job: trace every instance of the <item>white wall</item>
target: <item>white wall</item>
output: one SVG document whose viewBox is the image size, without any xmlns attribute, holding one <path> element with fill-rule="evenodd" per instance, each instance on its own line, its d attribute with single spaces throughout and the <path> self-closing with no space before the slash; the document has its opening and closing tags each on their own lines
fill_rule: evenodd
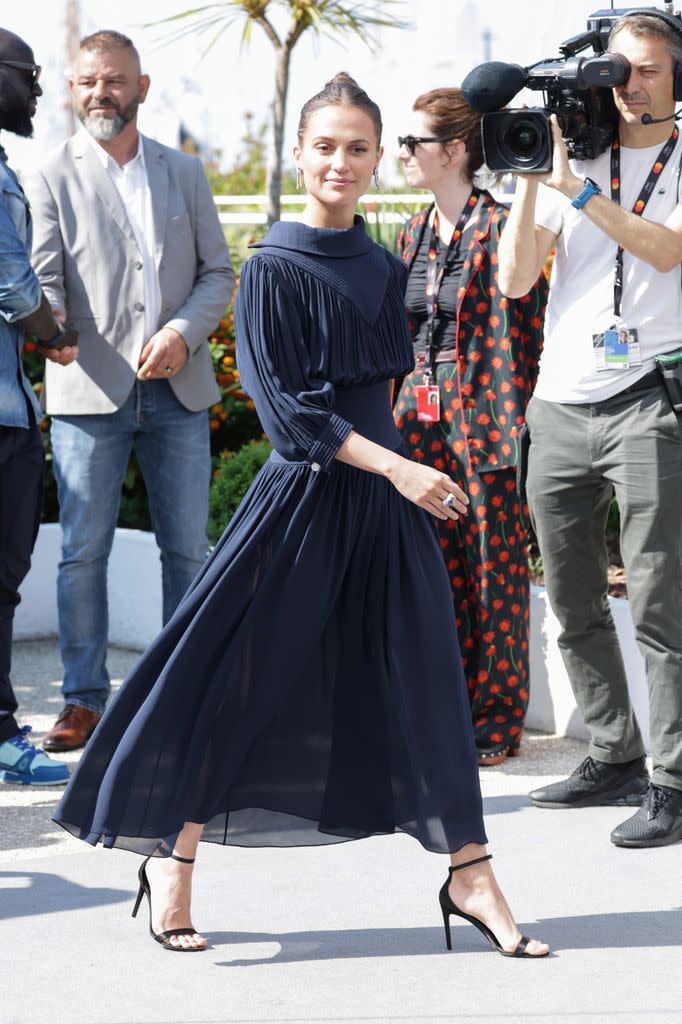
<svg viewBox="0 0 682 1024">
<path fill-rule="evenodd" d="M 546 591 L 534 585 L 531 589 L 530 700 L 527 721 L 528 728 L 582 738 L 590 737 L 576 704 L 557 644 L 559 624 L 549 607 Z M 648 749 L 649 724 L 647 687 L 643 660 L 636 643 L 628 602 L 622 599 L 608 598 L 620 642 L 627 673 L 630 691 L 637 718 Z"/>
<path fill-rule="evenodd" d="M 109 565 L 108 580 L 110 626 L 108 639 L 114 645 L 143 650 L 161 629 L 161 574 L 159 552 L 152 534 L 137 530 L 117 529 Z M 61 532 L 59 524 L 44 524 L 40 529 L 30 571 L 21 589 L 22 600 L 16 612 L 14 636 L 18 639 L 54 636 L 57 632 L 56 576 L 60 556 Z"/>
<path fill-rule="evenodd" d="M 153 640 L 161 626 L 161 577 L 159 552 L 152 534 L 134 530 L 117 529 L 109 565 L 110 639 L 111 644 L 142 650 Z M 576 705 L 556 642 L 560 626 L 549 608 L 544 588 L 532 587 L 531 597 L 530 702 L 527 724 L 532 729 L 587 739 L 588 733 Z M 54 636 L 57 632 L 56 578 L 60 552 L 61 532 L 58 524 L 46 524 L 41 527 L 31 569 L 22 588 L 22 600 L 15 618 L 15 638 L 22 639 Z M 636 645 L 627 600 L 609 599 L 620 640 L 637 717 L 648 746 L 648 703 L 643 660 Z"/>
</svg>

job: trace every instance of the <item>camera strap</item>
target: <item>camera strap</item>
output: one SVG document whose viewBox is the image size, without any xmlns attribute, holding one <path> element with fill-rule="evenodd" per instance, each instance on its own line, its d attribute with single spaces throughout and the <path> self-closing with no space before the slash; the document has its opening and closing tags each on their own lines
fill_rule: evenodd
<svg viewBox="0 0 682 1024">
<path fill-rule="evenodd" d="M 460 214 L 447 250 L 439 267 L 438 256 L 439 221 L 437 208 L 435 211 L 431 227 L 431 232 L 427 258 L 425 288 L 427 319 L 427 332 L 428 354 L 425 373 L 432 378 L 435 376 L 434 370 L 436 353 L 433 345 L 434 323 L 438 310 L 438 296 L 447 262 L 452 252 L 457 252 L 464 229 L 470 216 L 478 201 L 480 190 L 473 188 Z"/>
<path fill-rule="evenodd" d="M 679 135 L 679 129 L 675 125 L 671 135 L 658 154 L 632 210 L 635 215 L 642 216 L 655 185 L 674 151 Z M 620 206 L 621 186 L 621 176 L 620 145 L 619 140 L 615 138 L 611 150 L 611 199 Z M 614 280 L 614 316 L 620 320 L 623 288 L 623 247 L 619 245 L 617 249 Z"/>
</svg>

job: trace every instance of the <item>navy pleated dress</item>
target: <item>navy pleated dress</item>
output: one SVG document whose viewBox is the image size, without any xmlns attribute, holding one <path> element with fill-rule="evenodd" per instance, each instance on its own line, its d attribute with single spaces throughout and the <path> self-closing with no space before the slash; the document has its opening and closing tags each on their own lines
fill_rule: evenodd
<svg viewBox="0 0 682 1024">
<path fill-rule="evenodd" d="M 275 449 L 170 622 L 134 668 L 93 734 L 54 817 L 59 824 L 88 843 L 163 855 L 169 852 L 185 821 L 204 823 L 203 840 L 243 846 L 291 846 L 329 843 L 400 831 L 414 836 L 428 850 L 443 853 L 486 841 L 468 698 L 459 658 L 450 587 L 433 522 L 427 513 L 401 496 L 385 478 L 335 461 L 335 453 L 352 429 L 392 450 L 403 450 L 390 408 L 390 379 L 412 370 L 413 350 L 404 315 L 405 271 L 399 261 L 369 239 L 359 216 L 351 229 L 316 229 L 297 223 L 276 223 L 244 267 L 236 303 L 237 355 L 241 377 Z"/>
</svg>

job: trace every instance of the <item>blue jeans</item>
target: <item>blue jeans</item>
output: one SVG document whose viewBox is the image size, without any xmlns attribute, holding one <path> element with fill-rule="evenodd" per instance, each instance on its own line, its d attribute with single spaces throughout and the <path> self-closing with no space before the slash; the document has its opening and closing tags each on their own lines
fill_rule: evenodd
<svg viewBox="0 0 682 1024">
<path fill-rule="evenodd" d="M 58 579 L 58 607 L 60 647 L 64 668 L 63 694 L 65 701 L 95 711 L 103 711 L 111 688 L 106 663 L 108 630 L 107 565 L 115 530 L 123 480 L 132 446 L 134 447 L 146 487 L 152 524 L 161 554 L 164 624 L 168 621 L 205 560 L 208 548 L 206 531 L 211 468 L 208 417 L 206 412 L 190 412 L 179 402 L 167 381 L 136 381 L 126 403 L 112 414 L 53 416 L 51 434 L 63 537 Z"/>
</svg>

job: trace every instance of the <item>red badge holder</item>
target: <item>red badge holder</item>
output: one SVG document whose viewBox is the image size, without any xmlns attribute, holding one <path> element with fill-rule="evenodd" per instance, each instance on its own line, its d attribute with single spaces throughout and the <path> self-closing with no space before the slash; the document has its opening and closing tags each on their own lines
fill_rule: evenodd
<svg viewBox="0 0 682 1024">
<path fill-rule="evenodd" d="M 417 400 L 417 419 L 422 422 L 433 423 L 439 422 L 440 418 L 440 394 L 438 384 L 423 384 L 415 387 L 415 392 Z"/>
</svg>

